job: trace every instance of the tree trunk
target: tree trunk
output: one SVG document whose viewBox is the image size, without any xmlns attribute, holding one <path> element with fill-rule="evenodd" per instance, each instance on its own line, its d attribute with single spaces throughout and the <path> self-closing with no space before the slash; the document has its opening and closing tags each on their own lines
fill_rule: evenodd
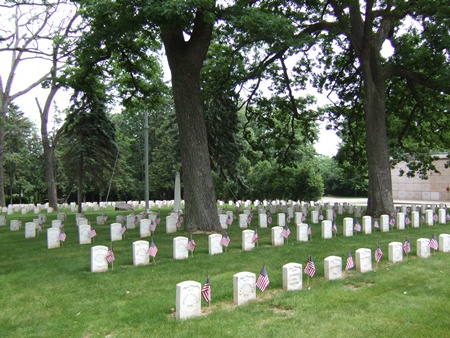
<svg viewBox="0 0 450 338">
<path fill-rule="evenodd" d="M 78 176 L 77 174 L 78 182 L 77 197 L 78 209 L 78 213 L 82 213 L 83 192 L 83 180 L 84 168 L 83 157 L 81 157 L 80 162 L 78 168 Z"/>
<path fill-rule="evenodd" d="M 0 107 L 1 111 L 0 122 L 0 207 L 5 207 L 4 179 L 3 167 L 4 165 L 4 122 L 7 116 L 8 102 L 3 92 L 2 80 L 0 76 L 0 88 L 2 92 L 0 92 Z"/>
<path fill-rule="evenodd" d="M 194 231 L 198 229 L 204 231 L 223 231 L 220 225 L 217 209 L 215 194 L 212 177 L 205 120 L 204 116 L 200 74 L 201 70 L 211 39 L 213 25 L 206 23 L 202 12 L 197 12 L 194 30 L 189 41 L 184 41 L 182 32 L 169 28 L 163 29 L 161 34 L 172 76 L 172 85 L 180 142 L 185 205 L 185 226 L 187 231 Z"/>
</svg>

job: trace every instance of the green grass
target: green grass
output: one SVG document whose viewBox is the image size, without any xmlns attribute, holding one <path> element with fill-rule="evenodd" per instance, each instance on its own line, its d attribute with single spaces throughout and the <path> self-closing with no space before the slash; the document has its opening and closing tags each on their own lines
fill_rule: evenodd
<svg viewBox="0 0 450 338">
<path fill-rule="evenodd" d="M 320 225 L 313 225 L 313 238 L 311 242 L 296 242 L 296 228 L 292 222 L 289 243 L 281 247 L 271 247 L 270 229 L 259 229 L 259 248 L 249 252 L 241 251 L 241 232 L 235 220 L 228 232 L 232 242 L 225 254 L 208 256 L 207 234 L 194 234 L 197 247 L 193 257 L 180 261 L 172 260 L 172 240 L 175 234 L 165 234 L 165 216 L 170 210 L 162 209 L 162 219 L 154 239 L 159 251 L 154 265 L 134 267 L 132 263 L 132 242 L 140 239 L 138 229 L 126 231 L 125 240 L 114 242 L 115 257 L 114 269 L 104 273 L 90 273 L 90 248 L 94 245 L 110 245 L 109 225 L 121 212 L 108 211 L 109 220 L 106 225 L 95 226 L 98 235 L 92 245 L 79 245 L 74 213 L 69 213 L 65 225 L 67 239 L 61 248 L 47 250 L 45 230 L 56 217 L 56 213 L 49 214 L 42 233 L 37 238 L 25 239 L 23 229 L 12 233 L 9 229 L 9 219 L 21 219 L 23 225 L 37 216 L 32 214 L 8 216 L 7 226 L 0 229 L 0 337 L 243 337 L 248 336 L 275 337 L 450 337 L 450 253 L 435 252 L 429 259 L 416 258 L 416 240 L 450 232 L 450 225 L 422 226 L 418 229 L 394 230 L 383 234 L 376 230 L 371 236 L 358 233 L 351 237 L 342 237 L 342 214 L 337 221 L 339 234 L 331 239 L 320 239 Z M 323 259 L 331 255 L 342 256 L 344 267 L 348 251 L 360 248 L 371 248 L 373 256 L 377 242 L 385 254 L 376 270 L 363 274 L 355 271 L 345 272 L 342 280 L 324 281 Z M 212 302 L 210 306 L 203 303 L 202 316 L 186 320 L 175 320 L 176 284 L 186 280 L 195 280 L 203 284 L 208 274 L 211 278 Z M 233 304 L 233 275 L 241 271 L 250 271 L 258 275 L 264 263 L 267 268 L 271 284 L 264 293 L 257 291 L 257 300 L 238 307 Z M 318 272 L 310 281 L 311 289 L 306 289 L 306 276 L 302 277 L 304 288 L 299 291 L 282 291 L 282 265 L 291 262 L 305 264 L 311 253 Z M 393 264 L 388 262 L 388 244 L 393 241 L 403 242 L 408 235 L 413 250 L 404 262 Z M 85 214 L 92 222 L 99 213 L 89 212 Z M 258 224 L 255 216 L 251 228 Z M 188 235 L 180 231 L 176 235 Z"/>
</svg>

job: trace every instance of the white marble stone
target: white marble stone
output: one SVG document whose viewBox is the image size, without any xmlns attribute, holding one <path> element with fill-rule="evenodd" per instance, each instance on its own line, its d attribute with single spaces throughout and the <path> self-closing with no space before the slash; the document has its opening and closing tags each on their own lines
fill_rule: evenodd
<svg viewBox="0 0 450 338">
<path fill-rule="evenodd" d="M 173 239 L 173 258 L 177 260 L 185 259 L 188 258 L 188 253 L 189 255 L 188 247 L 187 249 L 189 239 L 187 237 L 183 236 L 179 236 L 174 238 Z"/>
<path fill-rule="evenodd" d="M 372 217 L 367 215 L 362 217 L 362 232 L 365 234 L 371 234 L 372 232 Z"/>
<path fill-rule="evenodd" d="M 366 248 L 361 248 L 356 250 L 356 257 L 355 261 L 356 271 L 363 272 L 367 272 L 372 270 L 372 259 L 371 250 Z"/>
<path fill-rule="evenodd" d="M 102 216 L 97 216 L 96 219 L 96 223 L 97 225 L 101 225 L 105 224 L 104 217 Z"/>
<path fill-rule="evenodd" d="M 6 220 L 6 216 L 4 215 L 0 215 L 0 226 L 6 226 L 7 222 Z"/>
<path fill-rule="evenodd" d="M 246 251 L 250 251 L 254 249 L 255 247 L 255 243 L 252 242 L 255 231 L 253 230 L 245 230 L 243 231 L 242 232 L 242 250 Z"/>
<path fill-rule="evenodd" d="M 277 216 L 277 225 L 283 227 L 285 226 L 286 222 L 286 217 L 285 213 L 278 213 Z"/>
<path fill-rule="evenodd" d="M 272 241 L 272 245 L 275 246 L 279 246 L 284 245 L 284 238 L 281 234 L 283 227 L 279 226 L 275 226 L 271 228 Z"/>
<path fill-rule="evenodd" d="M 81 218 L 79 218 L 76 220 L 77 226 L 86 225 L 88 225 L 89 222 L 87 221 L 89 220 L 83 217 Z M 53 223 L 53 221 L 51 222 Z M 53 224 L 51 225 L 53 226 Z"/>
<path fill-rule="evenodd" d="M 438 215 L 438 220 L 439 224 L 446 224 L 446 209 L 442 208 L 440 210 L 439 208 Z"/>
<path fill-rule="evenodd" d="M 220 234 L 212 234 L 208 236 L 208 243 L 209 253 L 210 255 L 219 254 L 223 253 L 223 248 L 220 242 L 222 238 L 222 235 Z"/>
<path fill-rule="evenodd" d="M 256 275 L 253 273 L 244 271 L 236 274 L 233 277 L 233 299 L 235 305 L 241 305 L 251 300 L 256 299 Z"/>
<path fill-rule="evenodd" d="M 10 231 L 18 231 L 20 229 L 20 225 L 21 225 L 19 220 L 11 220 L 10 223 Z"/>
<path fill-rule="evenodd" d="M 404 261 L 403 260 L 403 244 L 400 242 L 390 242 L 388 246 L 389 254 L 389 261 L 393 263 L 400 262 Z"/>
<path fill-rule="evenodd" d="M 258 214 L 259 222 L 259 227 L 262 228 L 267 228 L 267 214 L 263 213 L 265 214 Z"/>
<path fill-rule="evenodd" d="M 121 232 L 122 224 L 120 223 L 112 223 L 110 226 L 110 231 L 111 241 L 120 241 L 122 240 L 122 236 Z"/>
<path fill-rule="evenodd" d="M 430 248 L 429 245 L 430 239 L 426 238 L 419 238 L 417 241 L 417 256 L 421 258 L 427 258 L 431 256 Z"/>
<path fill-rule="evenodd" d="M 91 272 L 106 272 L 108 269 L 108 263 L 106 259 L 106 256 L 108 251 L 108 247 L 107 246 L 97 245 L 99 246 L 95 246 L 91 247 Z"/>
<path fill-rule="evenodd" d="M 333 221 L 334 217 L 334 210 L 330 208 L 326 210 L 326 220 Z"/>
<path fill-rule="evenodd" d="M 349 217 L 345 217 L 343 221 L 343 236 L 348 237 L 353 236 L 353 218 Z"/>
<path fill-rule="evenodd" d="M 380 216 L 380 222 L 379 227 L 380 225 L 380 231 L 383 232 L 389 232 L 390 226 L 390 222 L 389 224 L 390 218 L 389 220 L 389 215 L 388 215 L 385 214 Z"/>
<path fill-rule="evenodd" d="M 248 215 L 244 213 L 245 214 L 239 214 L 239 228 L 246 228 L 248 227 L 247 218 L 248 220 Z"/>
<path fill-rule="evenodd" d="M 410 214 L 412 215 L 411 220 L 411 226 L 414 228 L 419 228 L 420 224 L 420 213 L 418 211 L 414 211 Z"/>
<path fill-rule="evenodd" d="M 141 238 L 150 237 L 151 235 L 150 227 L 151 221 L 150 219 L 141 219 L 139 225 L 140 236 Z"/>
<path fill-rule="evenodd" d="M 319 222 L 319 211 L 317 210 L 312 210 L 311 213 L 311 220 L 312 224 L 318 224 Z"/>
<path fill-rule="evenodd" d="M 333 238 L 332 237 L 332 221 L 330 220 L 325 220 L 321 222 L 322 238 L 327 239 Z"/>
<path fill-rule="evenodd" d="M 25 225 L 25 238 L 35 238 L 36 236 L 36 227 L 34 222 L 26 222 Z"/>
<path fill-rule="evenodd" d="M 58 228 L 48 228 L 47 231 L 47 245 L 48 249 L 59 248 L 60 246 L 60 241 L 59 237 L 60 233 L 60 229 Z"/>
<path fill-rule="evenodd" d="M 450 234 L 443 234 L 439 235 L 439 251 L 444 252 L 450 252 Z"/>
<path fill-rule="evenodd" d="M 306 242 L 308 241 L 308 224 L 302 223 L 298 224 L 297 225 L 297 241 Z"/>
<path fill-rule="evenodd" d="M 228 225 L 227 222 L 228 216 L 225 214 L 220 214 L 219 217 L 220 224 L 223 229 L 228 229 Z"/>
<path fill-rule="evenodd" d="M 338 256 L 329 256 L 324 259 L 324 276 L 326 280 L 331 280 L 340 279 L 342 276 L 342 258 Z"/>
<path fill-rule="evenodd" d="M 149 242 L 144 240 L 137 240 L 139 241 L 134 241 L 132 245 L 133 259 L 133 264 L 134 266 L 143 265 L 149 265 L 149 257 L 148 253 L 149 247 Z"/>
<path fill-rule="evenodd" d="M 433 215 L 433 210 L 429 209 L 428 208 L 425 212 L 425 219 L 426 225 L 431 226 L 435 225 L 434 224 Z"/>
<path fill-rule="evenodd" d="M 193 317 L 201 316 L 201 283 L 194 281 L 184 281 L 176 285 L 176 319 L 185 319 Z"/>
<path fill-rule="evenodd" d="M 284 265 L 282 269 L 283 273 L 283 290 L 292 291 L 294 291 L 302 289 L 302 264 L 296 263 L 288 263 Z"/>
<path fill-rule="evenodd" d="M 89 235 L 91 228 L 89 225 L 81 225 L 78 227 L 79 237 L 79 243 L 82 244 L 91 244 L 91 238 Z"/>
<path fill-rule="evenodd" d="M 299 224 L 303 222 L 303 213 L 301 212 L 295 212 L 294 218 L 295 224 Z"/>
<path fill-rule="evenodd" d="M 60 220 L 52 220 L 51 223 L 51 227 L 54 228 L 60 228 L 60 227 L 62 223 L 62 221 Z"/>
<path fill-rule="evenodd" d="M 404 230 L 405 228 L 405 213 L 401 212 L 398 212 L 396 216 L 396 226 L 398 230 Z"/>
<path fill-rule="evenodd" d="M 136 227 L 136 216 L 131 214 L 132 215 L 127 215 L 126 220 L 126 228 L 129 229 L 135 229 Z"/>
<path fill-rule="evenodd" d="M 172 214 L 166 217 L 166 233 L 176 233 L 177 230 L 176 223 L 178 219 L 178 217 L 174 214 Z"/>
</svg>

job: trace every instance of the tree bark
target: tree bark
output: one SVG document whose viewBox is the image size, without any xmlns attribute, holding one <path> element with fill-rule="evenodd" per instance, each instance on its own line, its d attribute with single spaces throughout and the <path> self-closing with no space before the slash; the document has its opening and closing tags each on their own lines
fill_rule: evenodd
<svg viewBox="0 0 450 338">
<path fill-rule="evenodd" d="M 162 29 L 161 35 L 166 51 L 168 61 L 172 76 L 172 87 L 180 139 L 183 184 L 184 188 L 186 230 L 191 231 L 199 230 L 206 231 L 217 231 L 222 232 L 217 211 L 216 200 L 212 177 L 202 96 L 200 74 L 212 36 L 213 24 L 205 22 L 203 12 L 199 10 L 196 15 L 194 28 L 189 41 L 184 41 L 182 30 L 171 28 Z"/>
<path fill-rule="evenodd" d="M 5 207 L 4 179 L 3 167 L 4 165 L 4 122 L 6 118 L 9 101 L 6 96 L 7 96 L 3 91 L 3 86 L 0 75 L 0 90 L 1 88 L 0 97 L 0 110 L 1 108 L 0 117 L 0 207 Z"/>
</svg>

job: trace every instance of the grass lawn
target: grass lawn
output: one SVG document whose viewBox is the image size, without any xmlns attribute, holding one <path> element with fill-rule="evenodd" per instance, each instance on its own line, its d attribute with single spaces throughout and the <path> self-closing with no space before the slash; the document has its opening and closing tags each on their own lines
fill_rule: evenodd
<svg viewBox="0 0 450 338">
<path fill-rule="evenodd" d="M 127 230 L 124 240 L 114 242 L 115 268 L 104 273 L 90 273 L 90 250 L 93 245 L 110 245 L 110 225 L 116 217 L 127 213 L 108 210 L 109 219 L 105 225 L 95 225 L 95 219 L 101 212 L 88 211 L 85 216 L 94 224 L 97 234 L 94 244 L 80 245 L 74 214 L 66 210 L 67 217 L 64 228 L 67 238 L 61 248 L 47 249 L 46 230 L 57 217 L 56 213 L 47 214 L 44 231 L 35 238 L 24 239 L 24 224 L 38 217 L 32 213 L 8 215 L 7 226 L 0 227 L 0 337 L 310 337 L 450 337 L 450 253 L 433 252 L 431 258 L 423 259 L 416 256 L 416 241 L 420 238 L 431 238 L 433 234 L 450 234 L 450 223 L 428 226 L 421 224 L 420 228 L 395 229 L 381 234 L 377 228 L 371 236 L 358 233 L 351 237 L 342 236 L 343 218 L 354 216 L 346 214 L 337 217 L 338 234 L 331 239 L 321 239 L 320 224 L 312 224 L 312 242 L 297 242 L 294 222 L 290 223 L 291 234 L 287 245 L 272 247 L 270 228 L 258 229 L 259 239 L 258 248 L 245 252 L 241 250 L 241 230 L 236 219 L 228 231 L 231 242 L 226 253 L 212 256 L 208 255 L 208 234 L 193 234 L 197 245 L 194 256 L 184 260 L 173 260 L 172 255 L 172 239 L 176 236 L 190 236 L 182 230 L 175 234 L 165 234 L 165 217 L 170 210 L 162 208 L 161 213 L 162 222 L 155 231 L 154 241 L 159 250 L 155 264 L 135 267 L 132 261 L 132 243 L 140 238 L 138 228 Z M 186 320 L 176 320 L 175 315 L 176 283 L 188 280 L 194 280 L 204 284 L 209 274 L 211 283 L 212 303 L 202 303 L 202 316 Z M 354 254 L 357 248 L 372 248 L 373 271 L 362 273 L 352 270 L 343 272 L 344 278 L 332 281 L 324 280 L 324 258 L 333 255 L 342 257 L 344 268 L 349 250 Z M 271 283 L 264 293 L 257 289 L 257 299 L 242 306 L 233 305 L 233 275 L 242 271 L 254 272 L 257 277 L 265 264 Z M 310 254 L 313 258 L 317 270 L 315 277 L 309 279 L 310 289 L 306 288 L 307 276 L 303 276 L 303 289 L 299 291 L 284 291 L 282 287 L 282 265 L 295 261 L 305 266 Z M 401 263 L 388 263 L 388 243 L 393 242 L 404 242 L 407 235 L 410 239 L 412 252 Z M 13 218 L 22 220 L 22 228 L 18 231 L 9 231 L 9 223 Z M 384 254 L 378 267 L 373 257 L 378 242 Z M 255 229 L 259 221 L 254 216 L 250 228 Z"/>
</svg>

